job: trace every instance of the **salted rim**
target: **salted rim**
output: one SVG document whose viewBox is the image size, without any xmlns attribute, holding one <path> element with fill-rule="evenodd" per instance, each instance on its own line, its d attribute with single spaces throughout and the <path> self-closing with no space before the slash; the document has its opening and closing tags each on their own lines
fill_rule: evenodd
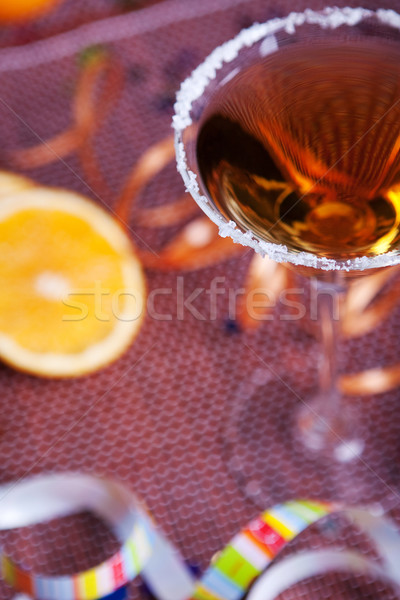
<svg viewBox="0 0 400 600">
<path fill-rule="evenodd" d="M 252 248 L 263 256 L 267 255 L 277 262 L 288 262 L 297 265 L 326 270 L 342 270 L 349 271 L 383 267 L 400 264 L 400 255 L 394 251 L 372 257 L 363 256 L 345 260 L 337 260 L 325 257 L 317 256 L 309 252 L 293 252 L 284 245 L 280 245 L 257 238 L 250 230 L 243 232 L 233 220 L 228 220 L 215 208 L 207 197 L 201 194 L 196 174 L 188 166 L 186 153 L 182 137 L 184 131 L 192 124 L 191 111 L 193 103 L 199 98 L 221 68 L 235 59 L 242 48 L 250 46 L 268 36 L 272 36 L 279 31 L 284 30 L 289 34 L 294 34 L 297 27 L 306 23 L 319 25 L 323 28 L 334 29 L 342 25 L 354 26 L 367 17 L 376 16 L 381 23 L 400 30 L 400 15 L 391 9 L 379 9 L 375 11 L 363 8 L 337 7 L 327 7 L 321 11 L 315 11 L 308 9 L 301 13 L 293 12 L 284 18 L 276 18 L 261 24 L 256 22 L 250 28 L 242 30 L 236 37 L 224 43 L 215 49 L 191 74 L 182 84 L 177 94 L 173 122 L 177 168 L 183 179 L 186 189 L 204 212 L 219 228 L 219 234 L 223 237 L 231 237 L 233 241 Z"/>
</svg>

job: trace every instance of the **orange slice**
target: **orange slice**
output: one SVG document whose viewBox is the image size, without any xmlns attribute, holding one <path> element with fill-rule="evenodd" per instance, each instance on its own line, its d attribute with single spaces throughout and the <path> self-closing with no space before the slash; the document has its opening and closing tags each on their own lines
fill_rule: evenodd
<svg viewBox="0 0 400 600">
<path fill-rule="evenodd" d="M 17 368 L 36 374 L 53 377 L 74 376 L 91 372 L 113 361 L 129 346 L 139 330 L 144 315 L 145 283 L 140 263 L 127 236 L 111 216 L 91 201 L 74 193 L 61 190 L 34 187 L 0 199 L 0 358 Z"/>
</svg>

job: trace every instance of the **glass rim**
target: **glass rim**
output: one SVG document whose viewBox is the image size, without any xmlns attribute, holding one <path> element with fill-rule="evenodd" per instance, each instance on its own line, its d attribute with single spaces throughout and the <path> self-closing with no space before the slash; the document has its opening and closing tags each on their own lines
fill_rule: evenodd
<svg viewBox="0 0 400 600">
<path fill-rule="evenodd" d="M 191 111 L 193 103 L 200 97 L 222 67 L 235 59 L 241 50 L 267 38 L 282 30 L 289 34 L 294 34 L 297 27 L 305 24 L 318 25 L 322 28 L 335 29 L 343 25 L 354 26 L 369 17 L 375 17 L 383 24 L 400 31 L 400 14 L 391 9 L 380 9 L 375 10 L 358 7 L 326 7 L 321 10 L 306 9 L 301 12 L 291 12 L 285 17 L 271 19 L 263 23 L 255 23 L 248 28 L 242 30 L 233 38 L 216 47 L 204 60 L 182 83 L 177 93 L 172 124 L 174 135 L 177 169 L 183 179 L 186 189 L 207 216 L 218 226 L 220 237 L 231 237 L 234 242 L 253 248 L 256 252 L 277 262 L 288 262 L 294 265 L 326 270 L 358 271 L 368 269 L 385 267 L 400 264 L 400 253 L 392 251 L 374 256 L 363 256 L 346 259 L 334 259 L 304 251 L 290 250 L 287 246 L 262 239 L 250 230 L 244 231 L 234 221 L 226 219 L 206 196 L 201 193 L 196 174 L 189 167 L 183 137 L 185 130 L 192 125 Z"/>
</svg>

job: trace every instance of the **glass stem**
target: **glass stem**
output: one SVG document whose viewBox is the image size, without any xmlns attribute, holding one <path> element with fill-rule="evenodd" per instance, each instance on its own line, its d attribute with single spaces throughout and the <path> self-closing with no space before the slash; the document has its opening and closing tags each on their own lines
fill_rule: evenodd
<svg viewBox="0 0 400 600">
<path fill-rule="evenodd" d="M 320 325 L 321 345 L 322 357 L 319 372 L 320 394 L 330 401 L 325 403 L 325 407 L 329 403 L 329 413 L 335 412 L 338 407 L 333 405 L 338 403 L 339 397 L 337 384 L 338 376 L 338 346 L 340 338 L 340 308 L 342 304 L 344 296 L 344 289 L 338 282 L 330 283 L 322 282 L 317 279 L 312 281 L 317 311 L 317 316 Z"/>
<path fill-rule="evenodd" d="M 298 420 L 300 431 L 304 444 L 312 450 L 332 454 L 340 461 L 348 461 L 359 455 L 362 450 L 362 444 L 354 438 L 346 404 L 342 401 L 342 397 L 338 385 L 338 348 L 341 332 L 340 312 L 345 298 L 346 288 L 340 279 L 340 273 L 334 273 L 329 280 L 316 278 L 312 280 L 311 317 L 317 320 L 320 328 L 321 346 L 319 377 L 319 390 L 317 395 L 310 401 L 305 402 L 301 409 Z"/>
</svg>

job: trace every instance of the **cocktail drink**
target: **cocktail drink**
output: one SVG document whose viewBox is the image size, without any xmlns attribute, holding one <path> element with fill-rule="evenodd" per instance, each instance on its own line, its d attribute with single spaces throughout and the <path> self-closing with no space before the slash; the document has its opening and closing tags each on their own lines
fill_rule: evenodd
<svg viewBox="0 0 400 600">
<path fill-rule="evenodd" d="M 349 278 L 400 263 L 400 16 L 390 10 L 373 11 L 360 8 L 327 8 L 320 12 L 309 10 L 253 26 L 216 49 L 182 85 L 177 97 L 174 120 L 178 168 L 189 191 L 207 215 L 219 226 L 221 234 L 295 268 L 311 273 L 313 286 L 317 286 L 323 350 L 319 392 L 315 398 L 306 400 L 297 420 L 298 430 L 306 446 L 344 460 L 361 455 L 364 440 L 355 438 L 337 384 L 336 354 L 338 323 L 331 311 L 332 289 L 340 298 L 345 294 Z"/>
</svg>

